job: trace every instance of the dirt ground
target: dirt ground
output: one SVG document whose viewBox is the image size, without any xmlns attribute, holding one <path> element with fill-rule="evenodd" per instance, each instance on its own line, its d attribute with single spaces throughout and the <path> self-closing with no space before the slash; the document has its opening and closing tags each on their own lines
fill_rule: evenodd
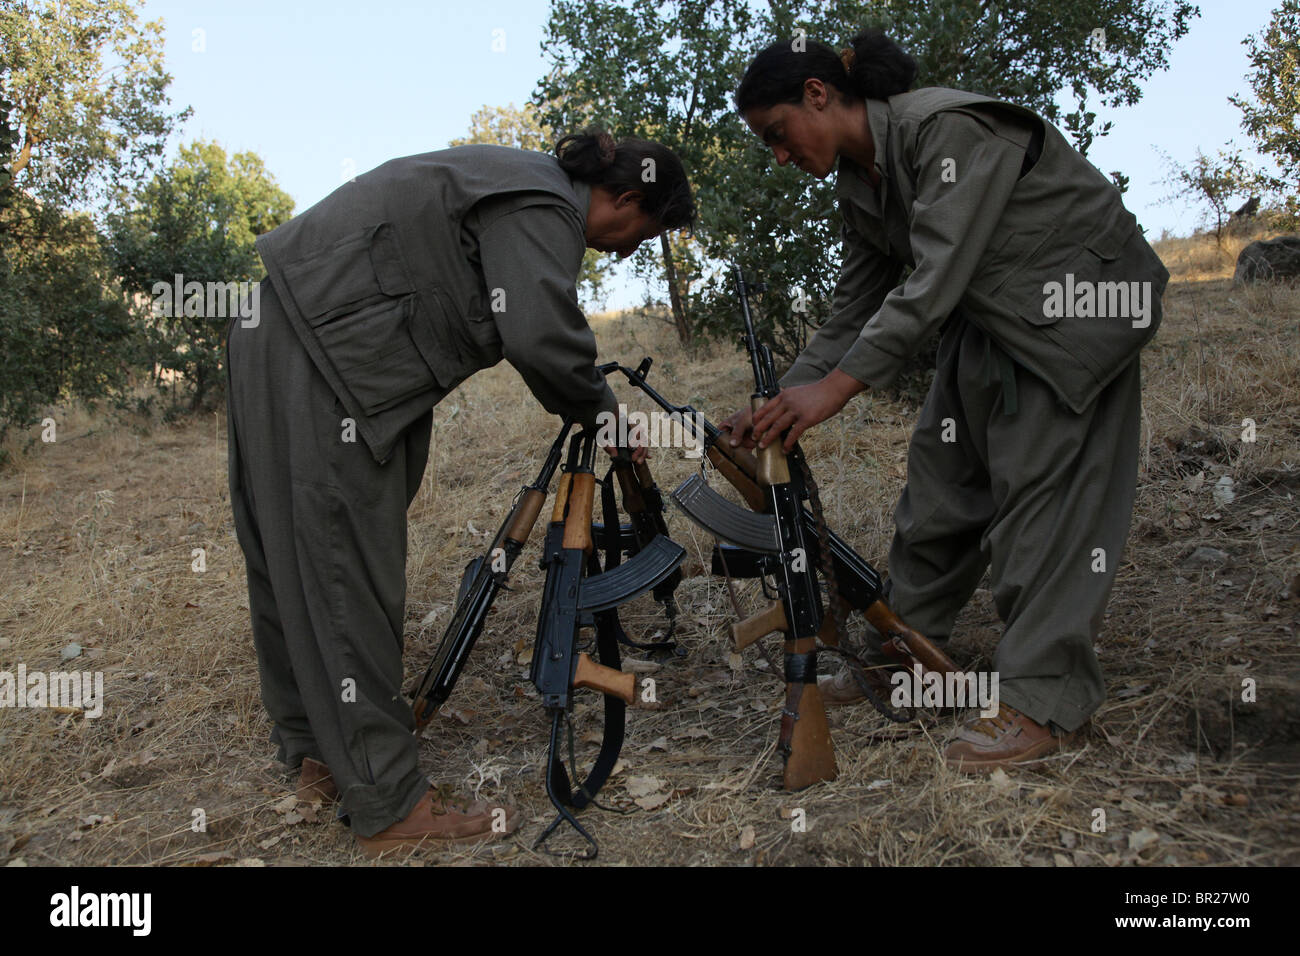
<svg viewBox="0 0 1300 956">
<path fill-rule="evenodd" d="M 755 648 L 733 657 L 726 636 L 734 615 L 723 581 L 701 573 L 712 543 L 673 509 L 669 528 L 690 553 L 676 637 L 685 656 L 625 659 L 625 667 L 655 681 L 655 703 L 631 709 L 622 761 L 600 798 L 616 812 L 584 811 L 603 863 L 643 865 L 1248 865 L 1300 863 L 1300 290 L 1277 287 L 1234 289 L 1226 279 L 1185 270 L 1165 296 L 1165 326 L 1145 353 L 1141 474 L 1132 530 L 1097 647 L 1110 695 L 1068 752 L 1017 771 L 972 778 L 947 771 L 940 756 L 951 714 L 894 726 L 863 705 L 831 710 L 840 778 L 791 795 L 778 789 L 777 727 L 781 684 Z M 285 770 L 273 760 L 251 639 L 243 558 L 234 536 L 228 499 L 224 413 L 172 426 L 72 412 L 57 415 L 57 441 L 17 448 L 0 484 L 0 672 L 83 670 L 103 673 L 103 716 L 0 707 L 0 862 L 20 864 L 346 865 L 366 863 L 330 809 L 294 800 Z M 475 377 L 435 410 L 433 455 L 410 516 L 406 665 L 408 689 L 427 663 L 448 620 L 462 566 L 485 548 L 517 490 L 535 474 L 555 425 L 524 393 L 516 373 L 504 366 Z M 533 851 L 531 843 L 552 815 L 542 784 L 548 725 L 527 673 L 541 585 L 536 531 L 449 704 L 421 740 L 422 764 L 433 780 L 522 810 L 518 834 L 480 847 L 422 850 L 412 864 L 549 865 L 566 861 Z M 883 572 L 919 391 L 863 396 L 803 442 L 832 526 Z M 657 357 L 650 381 L 718 422 L 748 398 L 748 370 L 741 353 L 714 346 L 688 358 L 662 323 L 646 317 L 597 320 L 602 360 Z M 960 617 L 949 653 L 966 669 L 988 668 L 1002 626 L 983 588 Z M 579 762 L 596 753 L 600 701 L 587 693 L 575 710 Z M 644 596 L 622 612 L 629 634 L 647 638 L 665 626 L 659 606 Z M 697 467 L 675 451 L 657 451 L 651 463 L 665 493 Z M 736 589 L 747 614 L 762 600 L 749 581 Z M 562 831 L 550 846 L 575 851 L 581 843 Z M 648 408 L 624 386 L 619 398 Z"/>
</svg>

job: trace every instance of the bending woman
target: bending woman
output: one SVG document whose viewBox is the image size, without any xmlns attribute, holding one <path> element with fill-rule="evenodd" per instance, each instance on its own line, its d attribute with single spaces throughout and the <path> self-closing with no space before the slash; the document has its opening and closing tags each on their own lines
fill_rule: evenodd
<svg viewBox="0 0 1300 956">
<path fill-rule="evenodd" d="M 684 169 L 675 154 L 657 143 L 598 135 L 572 135 L 560 141 L 556 156 L 494 146 L 468 146 L 393 160 L 350 182 L 256 243 L 267 268 L 256 322 L 232 321 L 228 335 L 230 488 L 237 535 L 247 561 L 250 608 L 263 694 L 280 760 L 300 771 L 299 790 L 336 798 L 367 855 L 409 844 L 491 837 L 494 808 L 440 798 L 418 766 L 412 711 L 401 690 L 408 507 L 420 486 L 429 451 L 433 407 L 470 374 L 507 358 L 548 412 L 574 415 L 587 429 L 618 405 L 595 364 L 596 340 L 578 304 L 575 286 L 586 247 L 629 256 L 641 242 L 692 222 L 694 207 Z M 642 180 L 651 161 L 657 175 Z"/>
<path fill-rule="evenodd" d="M 969 720 L 945 750 L 950 767 L 978 771 L 1041 757 L 1060 749 L 1062 736 L 1080 728 L 1106 697 L 1094 646 L 1129 527 L 1135 492 L 1140 412 L 1139 351 L 1156 331 L 1167 272 L 1122 204 L 1120 192 L 1048 123 L 1026 108 L 943 87 L 908 91 L 917 74 L 914 60 L 878 31 L 865 31 L 842 54 L 814 41 L 798 52 L 787 41 L 767 47 L 750 65 L 736 95 L 738 110 L 782 165 L 790 163 L 821 179 L 834 172 L 843 222 L 842 269 L 829 318 L 782 380 L 783 391 L 751 421 L 747 409 L 728 419 L 733 443 L 767 445 L 789 429 L 786 447 L 868 387 L 884 388 L 936 329 L 942 331 L 935 374 L 910 443 L 907 482 L 896 508 L 887 587 L 893 609 L 927 637 L 943 641 L 988 568 L 996 607 L 1006 626 L 994 659 L 1003 704 L 997 716 Z M 857 693 L 843 673 L 825 686 L 828 699 L 847 702 Z"/>
</svg>

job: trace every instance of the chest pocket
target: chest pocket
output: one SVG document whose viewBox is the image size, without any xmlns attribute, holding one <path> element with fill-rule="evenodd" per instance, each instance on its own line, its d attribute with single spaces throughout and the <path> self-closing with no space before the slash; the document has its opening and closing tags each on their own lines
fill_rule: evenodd
<svg viewBox="0 0 1300 956">
<path fill-rule="evenodd" d="M 417 314 L 417 296 L 402 259 L 395 233 L 390 223 L 378 223 L 344 237 L 317 254 L 286 264 L 282 272 L 291 294 L 347 388 L 367 415 L 379 412 L 440 384 L 412 338 L 411 325 Z"/>
</svg>

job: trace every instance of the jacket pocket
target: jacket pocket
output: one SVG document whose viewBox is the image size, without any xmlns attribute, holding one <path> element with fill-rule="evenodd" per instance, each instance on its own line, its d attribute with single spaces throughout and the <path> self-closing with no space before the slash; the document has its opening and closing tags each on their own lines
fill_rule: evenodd
<svg viewBox="0 0 1300 956">
<path fill-rule="evenodd" d="M 382 222 L 353 232 L 312 255 L 286 263 L 282 269 L 284 279 L 300 311 L 311 325 L 320 326 L 340 316 L 355 312 L 381 298 L 407 295 L 415 290 L 401 256 L 396 235 L 390 223 Z"/>
<path fill-rule="evenodd" d="M 439 381 L 417 348 L 411 332 L 411 320 L 416 304 L 416 296 L 412 294 L 397 298 L 385 297 L 350 314 L 318 326 L 316 334 L 343 381 L 367 415 L 378 413 L 422 392 L 438 387 Z"/>
</svg>

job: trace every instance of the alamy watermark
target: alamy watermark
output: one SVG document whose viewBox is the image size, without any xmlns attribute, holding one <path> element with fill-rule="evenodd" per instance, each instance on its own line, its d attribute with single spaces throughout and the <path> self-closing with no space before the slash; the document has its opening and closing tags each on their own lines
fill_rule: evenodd
<svg viewBox="0 0 1300 956">
<path fill-rule="evenodd" d="M 961 671 L 941 673 L 933 671 L 922 672 L 920 664 L 915 663 L 912 670 L 899 670 L 891 673 L 891 705 L 898 709 L 916 706 L 947 708 L 959 708 L 979 705 L 981 717 L 990 718 L 998 715 L 1000 708 L 998 672 Z"/>
<path fill-rule="evenodd" d="M 214 282 L 185 281 L 183 275 L 178 273 L 171 283 L 159 281 L 154 283 L 152 289 L 152 309 L 155 316 L 174 318 L 186 317 L 206 319 L 240 317 L 242 328 L 256 328 L 260 323 L 260 283 L 248 281 Z"/>
<path fill-rule="evenodd" d="M 700 413 L 663 412 L 656 410 L 649 413 L 634 411 L 629 412 L 624 404 L 620 403 L 618 412 L 602 411 L 596 417 L 597 428 L 596 443 L 603 447 L 630 447 L 629 442 L 642 446 L 658 448 L 683 448 L 687 458 L 697 459 L 702 457 L 704 451 L 705 419 Z"/>
<path fill-rule="evenodd" d="M 1065 282 L 1049 281 L 1043 285 L 1044 300 L 1043 315 L 1048 318 L 1076 317 L 1119 318 L 1132 319 L 1132 328 L 1145 328 L 1150 325 L 1153 296 L 1150 281 L 1116 282 L 1095 282 L 1088 280 L 1075 281 L 1073 272 L 1065 275 Z"/>
<path fill-rule="evenodd" d="M 107 893 L 82 892 L 79 886 L 73 885 L 68 893 L 57 893 L 51 896 L 50 925 L 54 927 L 130 927 L 134 936 L 148 936 L 151 931 L 151 892 Z"/>
<path fill-rule="evenodd" d="M 103 714 L 103 673 L 78 671 L 58 672 L 28 671 L 25 664 L 19 664 L 16 672 L 0 671 L 0 707 L 23 708 L 68 708 L 82 711 L 85 718 L 97 718 Z"/>
</svg>

